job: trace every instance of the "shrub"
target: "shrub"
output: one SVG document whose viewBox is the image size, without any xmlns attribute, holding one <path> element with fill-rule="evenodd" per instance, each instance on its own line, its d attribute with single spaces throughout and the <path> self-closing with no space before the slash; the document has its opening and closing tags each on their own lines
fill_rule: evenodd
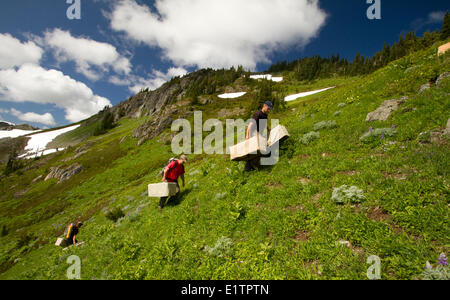
<svg viewBox="0 0 450 300">
<path fill-rule="evenodd" d="M 114 116 L 111 112 L 109 108 L 105 108 L 100 114 L 104 115 L 99 125 L 95 128 L 94 132 L 94 136 L 98 136 L 103 134 L 107 132 L 109 130 L 115 127 L 116 125 L 114 121 Z"/>
<path fill-rule="evenodd" d="M 425 270 L 423 273 L 419 275 L 419 279 L 426 280 L 449 280 L 450 278 L 450 272 L 446 255 L 443 252 L 440 256 L 436 267 L 433 267 L 428 261 L 425 268 Z"/>
<path fill-rule="evenodd" d="M 114 222 L 114 223 L 118 221 L 119 219 L 124 217 L 125 215 L 121 208 L 115 208 L 115 209 L 106 213 L 105 217 L 110 220 Z"/>
<path fill-rule="evenodd" d="M 391 128 L 381 128 L 373 130 L 372 127 L 367 133 L 363 135 L 360 139 L 363 142 L 367 142 L 371 140 L 373 140 L 373 138 L 380 138 L 384 139 L 386 137 L 392 137 L 396 135 L 397 133 L 397 131 L 395 129 Z"/>
<path fill-rule="evenodd" d="M 220 237 L 214 246 L 214 247 L 205 246 L 204 250 L 208 255 L 218 257 L 222 257 L 228 253 L 230 252 L 232 244 L 233 244 L 232 240 L 223 236 L 221 238 Z"/>
<path fill-rule="evenodd" d="M 336 121 L 323 121 L 318 123 L 317 122 L 314 126 L 314 130 L 317 131 L 319 131 L 323 129 L 332 129 L 337 127 L 337 125 Z"/>
<path fill-rule="evenodd" d="M 318 132 L 314 132 L 314 131 L 307 134 L 305 134 L 301 139 L 300 137 L 300 142 L 306 145 L 308 145 L 313 141 L 320 138 L 320 133 Z"/>
<path fill-rule="evenodd" d="M 17 159 L 17 155 L 15 151 L 13 151 L 9 156 L 8 161 L 4 170 L 4 175 L 8 176 L 9 175 L 22 168 L 23 166 L 22 162 L 18 160 Z"/>
<path fill-rule="evenodd" d="M 343 185 L 343 186 L 334 189 L 332 194 L 332 198 L 331 198 L 335 203 L 342 204 L 349 203 L 347 202 L 354 203 L 359 203 L 365 200 L 366 199 L 364 195 L 362 190 L 355 186 L 348 187 L 347 185 Z"/>
</svg>

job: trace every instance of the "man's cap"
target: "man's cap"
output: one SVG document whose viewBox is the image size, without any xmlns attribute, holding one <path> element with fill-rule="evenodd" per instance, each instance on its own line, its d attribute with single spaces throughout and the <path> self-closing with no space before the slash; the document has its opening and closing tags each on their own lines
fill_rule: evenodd
<svg viewBox="0 0 450 300">
<path fill-rule="evenodd" d="M 264 104 L 268 106 L 270 109 L 271 111 L 273 109 L 273 105 L 272 102 L 268 101 L 267 100 Z"/>
<path fill-rule="evenodd" d="M 82 222 L 78 222 L 77 226 L 80 227 L 84 224 Z"/>
<path fill-rule="evenodd" d="M 187 157 L 184 155 L 183 155 L 179 158 L 185 162 L 187 162 Z"/>
</svg>

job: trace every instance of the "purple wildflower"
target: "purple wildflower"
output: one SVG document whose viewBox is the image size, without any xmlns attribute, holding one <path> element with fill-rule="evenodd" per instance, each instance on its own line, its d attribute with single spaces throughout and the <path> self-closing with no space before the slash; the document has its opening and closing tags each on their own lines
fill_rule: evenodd
<svg viewBox="0 0 450 300">
<path fill-rule="evenodd" d="M 443 253 L 442 253 L 439 258 L 438 261 L 438 265 L 447 266 L 448 266 L 448 260 L 445 254 Z"/>
<path fill-rule="evenodd" d="M 381 140 L 384 140 L 385 139 L 385 135 L 383 134 L 380 136 Z"/>
<path fill-rule="evenodd" d="M 370 134 L 371 133 L 373 132 L 373 128 L 371 126 L 369 129 Z"/>
</svg>

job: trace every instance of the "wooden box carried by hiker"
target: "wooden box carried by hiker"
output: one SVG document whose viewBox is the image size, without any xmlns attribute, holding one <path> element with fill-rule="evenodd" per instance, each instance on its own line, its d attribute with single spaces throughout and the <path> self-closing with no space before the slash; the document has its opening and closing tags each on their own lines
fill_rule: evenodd
<svg viewBox="0 0 450 300">
<path fill-rule="evenodd" d="M 230 153 L 232 161 L 247 161 L 267 154 L 267 140 L 261 135 L 256 135 L 256 136 L 234 146 L 230 147 Z"/>
<path fill-rule="evenodd" d="M 448 44 L 445 44 L 439 47 L 438 50 L 438 56 L 444 55 L 446 52 L 450 50 L 450 43 L 446 43 Z"/>
<path fill-rule="evenodd" d="M 163 183 L 152 184 L 148 185 L 148 193 L 149 197 L 161 198 L 162 197 L 170 197 L 176 195 L 179 191 L 176 183 L 163 182 Z"/>
<path fill-rule="evenodd" d="M 282 142 L 289 138 L 290 136 L 287 130 L 284 126 L 280 125 L 278 125 L 278 126 L 271 130 L 271 132 L 269 136 L 268 145 L 270 147 L 276 143 L 279 142 L 281 143 Z"/>
<path fill-rule="evenodd" d="M 254 137 L 230 148 L 230 155 L 232 161 L 247 161 L 258 157 L 270 155 L 270 147 L 278 142 L 281 142 L 289 138 L 289 134 L 287 130 L 284 126 L 279 125 L 272 130 L 269 136 L 268 140 L 261 135 L 257 135 Z"/>
</svg>

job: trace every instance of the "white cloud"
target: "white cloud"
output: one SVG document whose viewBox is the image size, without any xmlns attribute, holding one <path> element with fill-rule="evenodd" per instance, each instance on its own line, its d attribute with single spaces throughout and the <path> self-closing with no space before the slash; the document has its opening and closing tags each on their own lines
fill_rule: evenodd
<svg viewBox="0 0 450 300">
<path fill-rule="evenodd" d="M 47 70 L 39 66 L 32 64 L 26 64 L 17 69 L 0 70 L 0 100 L 18 102 L 32 102 L 42 104 L 54 104 L 58 107 L 64 109 L 66 113 L 65 117 L 68 121 L 75 122 L 85 119 L 96 113 L 105 107 L 111 105 L 108 99 L 95 95 L 90 88 L 83 83 L 77 81 L 57 70 Z"/>
<path fill-rule="evenodd" d="M 433 23 L 439 23 L 443 22 L 446 12 L 442 11 L 435 11 L 437 12 L 433 12 L 429 13 L 428 18 L 428 22 Z"/>
<path fill-rule="evenodd" d="M 11 110 L 11 114 L 15 116 L 20 120 L 22 121 L 38 123 L 51 126 L 57 125 L 51 113 L 46 113 L 41 115 L 33 112 L 23 113 L 13 108 Z"/>
<path fill-rule="evenodd" d="M 149 78 L 137 77 L 132 79 L 132 81 L 127 83 L 127 85 L 130 85 L 129 90 L 134 93 L 137 93 L 143 89 L 149 88 L 150 90 L 154 90 L 160 87 L 165 83 L 172 79 L 174 77 L 179 76 L 183 76 L 187 74 L 187 70 L 180 68 L 171 68 L 165 73 L 155 70 Z"/>
<path fill-rule="evenodd" d="M 26 63 L 39 63 L 40 60 L 44 51 L 34 43 L 30 41 L 23 43 L 17 39 L 8 34 L 0 34 L 0 69 L 5 69 L 20 66 Z"/>
<path fill-rule="evenodd" d="M 411 24 L 414 30 L 417 31 L 428 25 L 442 23 L 446 13 L 445 11 L 435 11 L 429 13 L 426 18 L 419 18 L 413 21 Z"/>
<path fill-rule="evenodd" d="M 192 66 L 220 68 L 241 65 L 247 68 L 255 69 L 258 62 L 269 62 L 268 57 L 272 51 L 288 46 L 304 47 L 316 35 L 325 22 L 326 13 L 320 9 L 318 0 L 198 0 L 156 0 L 155 5 L 157 12 L 152 12 L 148 6 L 140 5 L 134 0 L 121 0 L 115 4 L 113 10 L 109 16 L 112 28 L 117 31 L 123 31 L 130 38 L 144 43 L 152 47 L 156 46 L 162 48 L 165 56 L 178 66 Z"/>
<path fill-rule="evenodd" d="M 129 59 L 119 54 L 116 48 L 108 43 L 104 43 L 81 37 L 73 37 L 70 32 L 59 29 L 55 29 L 52 31 L 48 31 L 44 34 L 43 43 L 55 51 L 55 57 L 58 62 L 74 61 L 76 64 L 77 71 L 92 80 L 97 80 L 101 78 L 104 73 L 110 70 L 120 74 L 130 74 L 132 66 Z"/>
</svg>

